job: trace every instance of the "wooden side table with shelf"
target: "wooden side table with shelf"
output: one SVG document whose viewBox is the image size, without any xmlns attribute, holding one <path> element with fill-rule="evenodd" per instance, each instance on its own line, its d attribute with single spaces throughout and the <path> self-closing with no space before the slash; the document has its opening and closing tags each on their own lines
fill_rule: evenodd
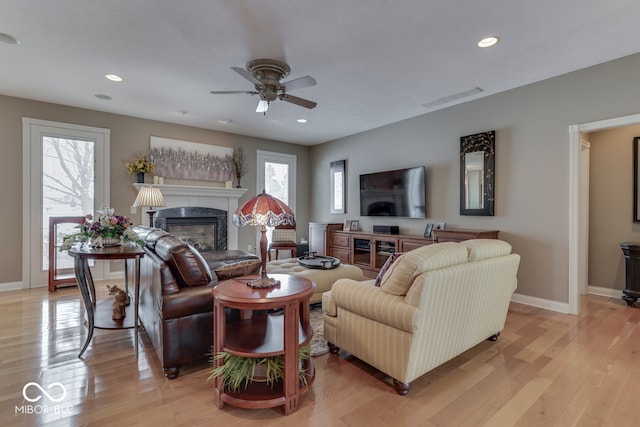
<svg viewBox="0 0 640 427">
<path fill-rule="evenodd" d="M 134 329 L 135 353 L 136 359 L 138 355 L 138 327 L 139 321 L 138 316 L 140 285 L 140 260 L 145 254 L 144 250 L 139 246 L 127 243 L 122 245 L 102 248 L 94 248 L 78 243 L 67 252 L 74 257 L 74 266 L 76 278 L 82 297 L 86 313 L 88 332 L 85 342 L 78 356 L 80 358 L 87 348 L 93 336 L 94 329 Z M 112 320 L 112 308 L 113 298 L 97 300 L 94 283 L 89 266 L 89 259 L 98 260 L 125 260 L 125 290 L 129 295 L 128 270 L 128 261 L 134 260 L 135 294 L 130 300 L 135 309 L 132 317 L 130 313 L 122 319 Z"/>
<path fill-rule="evenodd" d="M 284 355 L 284 379 L 271 387 L 265 383 L 254 382 L 236 392 L 225 388 L 221 377 L 215 377 L 214 402 L 220 410 L 226 403 L 243 408 L 253 409 L 274 407 L 284 405 L 284 414 L 290 414 L 298 409 L 300 396 L 310 388 L 315 378 L 315 371 L 310 358 L 303 361 L 302 366 L 307 379 L 306 384 L 299 380 L 299 347 L 310 344 L 313 332 L 310 322 L 310 313 L 309 300 L 316 286 L 313 282 L 302 277 L 280 274 L 274 274 L 269 276 L 281 281 L 280 286 L 268 289 L 257 289 L 247 286 L 247 280 L 256 276 L 235 278 L 220 282 L 212 291 L 214 300 L 214 354 L 224 351 L 236 355 L 246 357 L 260 357 Z M 240 319 L 226 322 L 225 308 L 232 308 L 240 310 Z M 282 314 L 268 314 L 266 310 L 283 308 Z M 224 362 L 219 359 L 214 359 L 214 369 Z M 253 313 L 257 309 L 261 313 Z"/>
</svg>

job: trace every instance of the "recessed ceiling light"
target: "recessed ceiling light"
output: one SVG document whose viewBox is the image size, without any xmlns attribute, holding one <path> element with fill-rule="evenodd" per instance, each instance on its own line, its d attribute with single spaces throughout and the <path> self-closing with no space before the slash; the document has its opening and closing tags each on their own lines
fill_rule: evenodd
<svg viewBox="0 0 640 427">
<path fill-rule="evenodd" d="M 5 33 L 0 33 L 0 42 L 3 42 L 9 44 L 18 44 L 20 43 L 17 39 L 10 35 Z"/>
<path fill-rule="evenodd" d="M 489 36 L 480 40 L 477 44 L 478 47 L 484 48 L 491 47 L 498 43 L 499 39 L 497 36 Z"/>
<path fill-rule="evenodd" d="M 94 96 L 99 99 L 104 100 L 111 100 L 112 98 L 113 97 L 103 94 L 95 94 Z"/>
<path fill-rule="evenodd" d="M 187 116 L 188 114 L 189 113 L 185 110 L 178 110 L 180 111 L 175 111 L 174 114 L 181 116 Z"/>
<path fill-rule="evenodd" d="M 298 123 L 307 123 L 307 119 L 301 118 L 296 120 Z"/>
<path fill-rule="evenodd" d="M 233 120 L 231 119 L 222 119 L 218 120 L 218 123 L 225 125 L 228 125 L 233 123 Z"/>
<path fill-rule="evenodd" d="M 123 78 L 121 76 L 113 74 L 109 74 L 105 75 L 105 77 L 110 80 L 116 82 L 122 82 L 123 80 Z"/>
</svg>

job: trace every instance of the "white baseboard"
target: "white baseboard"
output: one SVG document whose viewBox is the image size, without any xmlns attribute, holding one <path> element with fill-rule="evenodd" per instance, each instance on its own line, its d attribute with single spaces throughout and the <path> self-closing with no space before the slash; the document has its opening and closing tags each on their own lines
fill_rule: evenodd
<svg viewBox="0 0 640 427">
<path fill-rule="evenodd" d="M 514 293 L 511 300 L 514 302 L 522 304 L 536 307 L 553 311 L 559 312 L 565 314 L 569 314 L 569 304 L 557 301 L 549 300 L 531 296 Z"/>
<path fill-rule="evenodd" d="M 587 286 L 587 293 L 600 296 L 620 299 L 623 294 L 621 290 L 600 287 L 594 286 Z"/>
<path fill-rule="evenodd" d="M 7 291 L 22 290 L 23 288 L 23 283 L 21 282 L 10 282 L 6 283 L 0 283 L 0 292 Z"/>
</svg>

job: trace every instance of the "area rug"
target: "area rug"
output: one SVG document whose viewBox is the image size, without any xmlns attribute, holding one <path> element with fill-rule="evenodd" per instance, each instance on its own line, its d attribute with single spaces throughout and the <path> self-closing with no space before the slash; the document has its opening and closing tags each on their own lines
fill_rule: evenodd
<svg viewBox="0 0 640 427">
<path fill-rule="evenodd" d="M 328 353 L 329 349 L 327 343 L 324 338 L 324 325 L 321 304 L 312 305 L 310 311 L 310 322 L 314 332 L 311 342 L 310 356 L 317 356 Z"/>
</svg>

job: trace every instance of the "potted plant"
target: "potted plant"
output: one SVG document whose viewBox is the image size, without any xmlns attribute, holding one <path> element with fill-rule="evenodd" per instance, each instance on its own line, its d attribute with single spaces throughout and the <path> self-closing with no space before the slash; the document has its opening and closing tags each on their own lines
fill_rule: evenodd
<svg viewBox="0 0 640 427">
<path fill-rule="evenodd" d="M 249 170 L 246 159 L 243 147 L 242 146 L 238 146 L 234 148 L 232 161 L 233 165 L 234 172 L 236 176 L 237 182 L 237 188 L 241 188 L 241 179 Z"/>
<path fill-rule="evenodd" d="M 129 217 L 115 214 L 114 209 L 107 206 L 101 206 L 97 213 L 97 219 L 90 214 L 86 215 L 83 223 L 75 227 L 79 229 L 78 232 L 63 236 L 63 244 L 60 246 L 59 251 L 69 250 L 74 244 L 89 242 L 90 246 L 101 247 L 117 245 L 123 241 L 135 243 L 142 246 L 144 243 L 135 232 L 132 228 L 132 223 Z"/>
<path fill-rule="evenodd" d="M 211 358 L 212 362 L 216 360 L 221 360 L 222 364 L 211 371 L 208 380 L 211 380 L 221 376 L 223 382 L 223 386 L 235 392 L 238 391 L 243 383 L 245 388 L 252 382 L 256 381 L 265 382 L 273 387 L 277 381 L 283 377 L 284 369 L 284 355 L 280 355 L 264 357 L 246 357 L 234 355 L 224 351 L 218 353 Z M 299 379 L 304 384 L 308 383 L 306 373 L 302 366 L 302 361 L 309 358 L 309 346 L 303 346 L 299 348 L 299 359 L 300 363 L 299 374 Z"/>
<path fill-rule="evenodd" d="M 141 156 L 134 159 L 133 161 L 125 163 L 125 170 L 129 175 L 136 174 L 138 183 L 144 183 L 144 173 L 153 173 L 155 170 L 155 164 L 150 161 L 146 156 Z"/>
</svg>

